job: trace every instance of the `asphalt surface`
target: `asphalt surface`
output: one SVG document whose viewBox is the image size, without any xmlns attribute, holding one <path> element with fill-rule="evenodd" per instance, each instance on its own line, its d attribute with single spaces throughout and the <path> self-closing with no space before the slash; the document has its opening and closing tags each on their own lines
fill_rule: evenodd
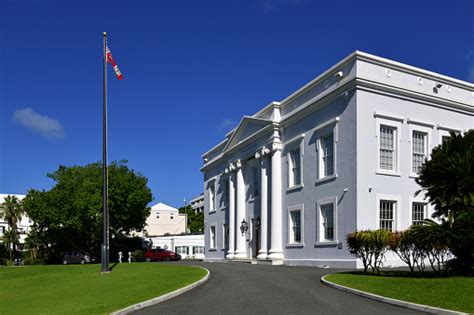
<svg viewBox="0 0 474 315">
<path fill-rule="evenodd" d="M 177 264 L 190 264 L 202 266 L 210 270 L 211 276 L 209 280 L 200 286 L 177 297 L 148 308 L 135 312 L 134 314 L 273 314 L 380 314 L 384 315 L 395 314 L 421 314 L 421 313 L 375 301 L 331 288 L 320 283 L 320 278 L 325 274 L 341 270 L 336 270 L 307 267 L 299 267 L 256 265 L 241 263 L 217 263 L 181 262 Z"/>
</svg>

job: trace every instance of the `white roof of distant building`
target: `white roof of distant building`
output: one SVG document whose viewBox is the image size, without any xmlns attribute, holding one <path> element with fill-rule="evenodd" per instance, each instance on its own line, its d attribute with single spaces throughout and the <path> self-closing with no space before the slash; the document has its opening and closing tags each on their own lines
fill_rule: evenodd
<svg viewBox="0 0 474 315">
<path fill-rule="evenodd" d="M 163 203 L 158 203 L 154 205 L 151 208 L 152 211 L 169 211 L 178 212 L 179 210 L 175 208 L 170 206 Z"/>
</svg>

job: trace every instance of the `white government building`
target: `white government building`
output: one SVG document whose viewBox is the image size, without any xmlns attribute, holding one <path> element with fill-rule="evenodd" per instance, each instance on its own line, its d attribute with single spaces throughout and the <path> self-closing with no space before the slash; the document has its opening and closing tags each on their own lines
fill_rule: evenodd
<svg viewBox="0 0 474 315">
<path fill-rule="evenodd" d="M 402 230 L 422 219 L 430 216 L 433 210 L 422 195 L 413 196 L 420 187 L 414 182 L 421 165 L 434 147 L 440 144 L 450 131 L 462 133 L 474 126 L 474 84 L 365 53 L 356 51 L 280 102 L 272 102 L 252 116 L 244 116 L 238 126 L 227 134 L 224 140 L 203 155 L 205 211 L 205 256 L 207 260 L 268 259 L 275 264 L 322 266 L 354 268 L 361 265 L 347 250 L 345 240 L 347 234 L 357 230 L 372 229 Z M 385 265 L 401 264 L 393 257 L 389 257 Z"/>
</svg>

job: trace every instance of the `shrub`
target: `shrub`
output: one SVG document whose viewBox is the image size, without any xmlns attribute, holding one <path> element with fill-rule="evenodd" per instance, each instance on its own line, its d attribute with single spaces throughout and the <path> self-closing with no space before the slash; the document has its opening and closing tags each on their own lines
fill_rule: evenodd
<svg viewBox="0 0 474 315">
<path fill-rule="evenodd" d="M 383 263 L 384 257 L 385 259 L 385 254 L 388 249 L 388 242 L 390 235 L 389 231 L 379 229 L 379 230 L 372 231 L 370 241 L 370 245 L 373 255 L 372 272 L 377 271 L 378 274 L 380 270 L 379 270 Z"/>
<path fill-rule="evenodd" d="M 453 240 L 453 236 L 448 225 L 444 223 L 440 224 L 437 223 L 432 220 L 426 219 L 422 225 L 412 226 L 409 230 L 413 235 L 415 247 L 415 251 L 420 252 L 423 258 L 427 258 L 434 272 L 441 272 L 446 269 L 447 261 L 452 258 L 450 247 L 451 240 Z M 424 271 L 424 261 L 420 266 L 419 270 Z"/>
<path fill-rule="evenodd" d="M 362 260 L 364 267 L 364 272 L 367 272 L 369 266 L 372 268 L 372 272 L 379 271 L 380 267 L 382 266 L 385 255 L 388 248 L 388 241 L 390 236 L 390 232 L 383 230 L 377 230 L 373 231 L 369 230 L 364 230 L 362 231 L 354 232 L 346 236 L 346 240 L 347 246 L 351 254 Z"/>
<path fill-rule="evenodd" d="M 133 261 L 136 262 L 143 262 L 144 260 L 144 251 L 140 250 L 135 250 L 132 254 Z"/>
</svg>

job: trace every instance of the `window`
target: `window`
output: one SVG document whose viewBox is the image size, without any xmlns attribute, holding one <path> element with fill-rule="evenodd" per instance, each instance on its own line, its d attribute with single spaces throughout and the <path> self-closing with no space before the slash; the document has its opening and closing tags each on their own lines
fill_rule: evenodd
<svg viewBox="0 0 474 315">
<path fill-rule="evenodd" d="M 217 226 L 213 225 L 211 226 L 210 227 L 210 249 L 215 249 L 216 247 L 216 227 Z"/>
<path fill-rule="evenodd" d="M 380 137 L 379 148 L 380 152 L 379 153 L 379 168 L 383 170 L 396 171 L 396 167 L 397 167 L 396 163 L 397 155 L 396 149 L 397 133 L 397 128 L 389 126 L 384 125 L 380 125 Z"/>
<path fill-rule="evenodd" d="M 5 231 L 5 227 L 4 226 L 0 226 L 0 235 L 4 235 Z"/>
<path fill-rule="evenodd" d="M 174 218 L 173 214 L 170 214 L 170 219 L 174 219 Z"/>
<path fill-rule="evenodd" d="M 290 239 L 290 243 L 293 244 L 297 243 L 301 243 L 301 211 L 299 210 L 293 210 L 295 211 L 290 211 L 290 217 L 291 221 L 290 226 L 291 224 Z"/>
<path fill-rule="evenodd" d="M 215 202 L 216 200 L 215 181 L 212 181 L 209 185 L 209 190 L 208 188 L 209 194 L 209 211 L 214 211 L 216 208 Z"/>
<path fill-rule="evenodd" d="M 184 255 L 188 254 L 188 247 L 186 246 L 176 246 L 175 249 L 176 253 L 181 254 L 179 255 Z"/>
<path fill-rule="evenodd" d="M 319 200 L 316 206 L 316 226 L 317 224 L 316 233 L 316 245 L 320 245 L 325 246 L 329 245 L 334 245 L 338 244 L 337 239 L 337 197 L 331 197 Z"/>
<path fill-rule="evenodd" d="M 259 195 L 259 184 L 260 176 L 259 171 L 260 169 L 256 167 L 252 167 L 252 193 L 254 198 L 258 197 Z"/>
<path fill-rule="evenodd" d="M 323 241 L 333 241 L 334 239 L 334 204 L 332 203 L 328 203 L 330 204 L 325 204 L 320 207 L 322 223 L 322 231 Z"/>
<path fill-rule="evenodd" d="M 420 225 L 425 218 L 426 208 L 426 203 L 417 202 L 413 202 L 412 205 L 412 224 L 415 225 Z"/>
<path fill-rule="evenodd" d="M 204 254 L 204 247 L 200 246 L 193 246 L 193 255 L 200 254 Z"/>
<path fill-rule="evenodd" d="M 222 187 L 221 204 L 223 208 L 223 209 L 229 206 L 229 178 L 224 178 L 226 179 L 222 179 Z"/>
<path fill-rule="evenodd" d="M 320 141 L 320 178 L 323 178 L 334 174 L 334 138 L 333 133 L 321 138 Z"/>
<path fill-rule="evenodd" d="M 300 149 L 298 148 L 289 151 L 289 159 L 288 163 L 289 171 L 289 187 L 292 187 L 297 186 L 301 184 L 301 156 Z"/>
<path fill-rule="evenodd" d="M 159 213 L 160 214 L 161 213 L 157 212 L 156 217 L 158 220 L 160 217 Z"/>
<path fill-rule="evenodd" d="M 396 201 L 386 200 L 380 200 L 379 211 L 379 228 L 385 230 L 390 231 L 394 231 L 395 223 L 394 216 L 396 208 Z"/>
<path fill-rule="evenodd" d="M 414 130 L 412 136 L 412 173 L 418 174 L 427 156 L 427 133 L 422 132 Z"/>
</svg>

